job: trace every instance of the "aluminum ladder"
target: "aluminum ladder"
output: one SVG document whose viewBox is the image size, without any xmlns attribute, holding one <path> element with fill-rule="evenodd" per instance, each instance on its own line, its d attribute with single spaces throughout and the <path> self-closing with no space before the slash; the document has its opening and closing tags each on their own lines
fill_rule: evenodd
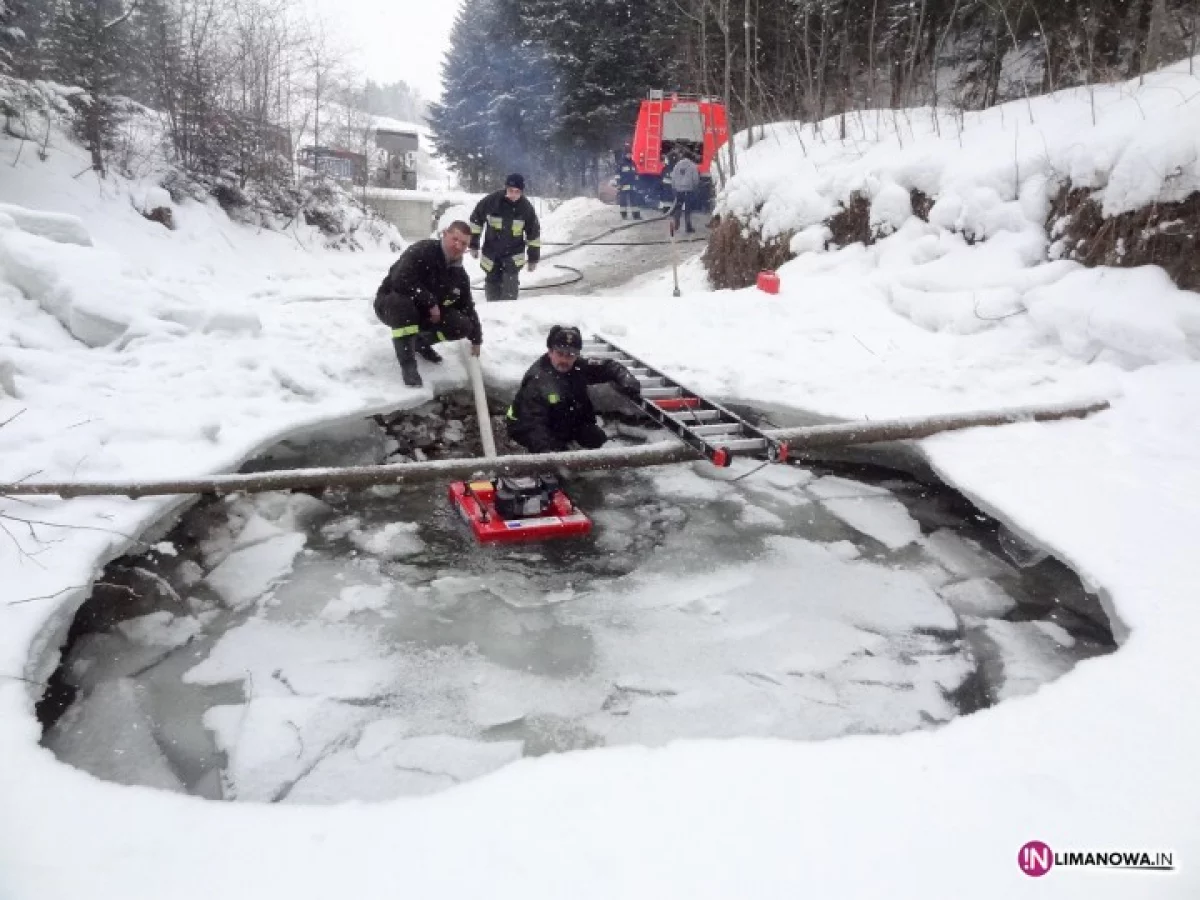
<svg viewBox="0 0 1200 900">
<path fill-rule="evenodd" d="M 638 403 L 641 410 L 719 467 L 728 467 L 735 456 L 749 456 L 779 463 L 787 462 L 788 445 L 771 437 L 733 412 L 687 388 L 602 336 L 595 335 L 582 347 L 582 356 L 589 358 L 614 360 L 627 368 L 638 380 L 642 388 L 641 399 Z"/>
</svg>

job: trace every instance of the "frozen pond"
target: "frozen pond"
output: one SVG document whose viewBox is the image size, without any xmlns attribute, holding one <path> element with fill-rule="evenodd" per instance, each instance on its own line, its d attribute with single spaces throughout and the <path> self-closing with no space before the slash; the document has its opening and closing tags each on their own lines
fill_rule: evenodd
<svg viewBox="0 0 1200 900">
<path fill-rule="evenodd" d="M 75 700 L 46 731 L 45 743 L 63 759 L 105 778 L 233 800 L 329 803 L 431 793 L 486 773 L 524 756 L 628 743 L 659 745 L 674 739 L 756 736 L 811 740 L 855 733 L 892 733 L 931 727 L 1000 700 L 1035 690 L 1082 659 L 1112 649 L 1104 629 L 1076 612 L 1093 606 L 1069 571 L 1010 541 L 1005 555 L 996 528 L 952 493 L 893 478 L 866 484 L 823 470 L 747 464 L 723 471 L 699 464 L 576 476 L 571 493 L 597 525 L 586 540 L 481 549 L 447 505 L 444 485 L 308 495 L 276 493 L 202 501 L 149 553 L 116 561 L 78 617 L 43 720 L 56 719 L 56 701 Z M 393 439 L 373 424 L 280 447 L 263 467 L 378 461 L 399 453 L 466 452 L 468 427 L 438 405 L 396 421 Z"/>
</svg>

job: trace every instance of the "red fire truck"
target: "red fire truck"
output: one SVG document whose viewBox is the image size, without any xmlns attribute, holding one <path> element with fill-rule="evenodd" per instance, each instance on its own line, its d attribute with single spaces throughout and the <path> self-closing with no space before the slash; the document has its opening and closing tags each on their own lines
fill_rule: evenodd
<svg viewBox="0 0 1200 900">
<path fill-rule="evenodd" d="M 637 188 L 643 207 L 670 206 L 675 199 L 668 183 L 664 186 L 664 175 L 669 178 L 668 157 L 673 150 L 686 150 L 696 158 L 701 175 L 700 193 L 705 209 L 710 206 L 712 195 L 711 165 L 717 153 L 729 138 L 725 105 L 714 98 L 691 94 L 650 91 L 641 103 L 631 147 L 631 154 L 638 173 Z"/>
</svg>

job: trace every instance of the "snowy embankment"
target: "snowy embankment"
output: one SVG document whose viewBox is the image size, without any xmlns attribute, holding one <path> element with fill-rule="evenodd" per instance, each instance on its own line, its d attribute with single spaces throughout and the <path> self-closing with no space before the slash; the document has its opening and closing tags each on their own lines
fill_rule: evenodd
<svg viewBox="0 0 1200 900">
<path fill-rule="evenodd" d="M 1151 80 L 1111 91 L 1113 126 L 1098 92 L 1095 131 L 1086 91 L 1033 102 L 972 119 L 958 138 L 850 143 L 813 173 L 793 149 L 764 142 L 745 155 L 730 203 L 758 177 L 777 188 L 784 228 L 802 227 L 804 207 L 858 174 L 920 170 L 956 217 L 923 223 L 889 206 L 896 233 L 872 247 L 806 255 L 782 268 L 783 293 L 690 291 L 673 301 L 668 281 L 643 282 L 636 295 L 579 299 L 550 297 L 485 308 L 485 370 L 497 384 L 512 385 L 537 352 L 549 324 L 568 320 L 608 334 L 703 392 L 854 418 L 936 413 L 1108 396 L 1114 409 L 1086 420 L 981 430 L 922 441 L 932 464 L 986 508 L 1053 549 L 1105 595 L 1125 643 L 1116 654 L 1086 663 L 1034 694 L 928 732 L 812 743 L 760 740 L 685 742 L 654 750 L 619 748 L 520 761 L 480 780 L 429 798 L 329 808 L 229 805 L 102 782 L 58 762 L 40 746 L 32 702 L 55 659 L 54 649 L 99 565 L 170 508 L 172 501 L 1 502 L 0 585 L 0 896 L 18 898 L 430 896 L 597 897 L 970 896 L 1195 897 L 1200 831 L 1200 726 L 1190 712 L 1200 688 L 1200 621 L 1191 545 L 1200 521 L 1200 301 L 1145 271 L 1084 271 L 1068 262 L 1047 263 L 1034 175 L 1014 171 L 1011 147 L 1035 139 L 1057 167 L 1062 127 L 1105 174 L 1154 130 L 1165 146 L 1199 133 L 1190 91 Z M 389 345 L 366 303 L 391 255 L 342 256 L 304 249 L 304 235 L 255 234 L 196 204 L 177 209 L 174 234 L 133 213 L 121 186 L 71 178 L 82 162 L 23 160 L 0 175 L 8 202 L 77 215 L 83 224 L 16 217 L 0 217 L 0 426 L 0 478 L 144 478 L 227 470 L 272 439 L 315 422 L 420 402 L 429 395 L 400 385 Z M 1177 873 L 1056 871 L 1034 882 L 1017 869 L 1017 848 L 1036 837 L 1058 850 L 1176 850 Z M 972 245 L 948 227 L 961 216 L 1005 224 Z M 453 358 L 438 370 L 439 386 L 462 380 Z M 696 285 L 694 260 L 683 282 Z"/>
</svg>

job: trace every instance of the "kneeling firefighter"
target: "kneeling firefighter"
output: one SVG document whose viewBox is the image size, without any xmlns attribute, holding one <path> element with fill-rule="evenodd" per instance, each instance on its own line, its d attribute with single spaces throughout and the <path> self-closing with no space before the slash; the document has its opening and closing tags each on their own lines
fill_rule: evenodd
<svg viewBox="0 0 1200 900">
<path fill-rule="evenodd" d="M 478 356 L 482 342 L 482 328 L 474 305 L 469 277 L 461 264 L 471 238 L 471 227 L 464 221 L 454 221 L 445 230 L 441 238 L 417 241 L 408 247 L 390 270 L 377 291 L 374 306 L 377 317 L 391 329 L 394 347 L 405 385 L 420 387 L 422 383 L 415 357 L 417 353 L 430 362 L 439 363 L 442 359 L 432 345 L 438 342 L 466 338 L 471 342 L 473 355 Z"/>
<path fill-rule="evenodd" d="M 595 449 L 604 444 L 607 438 L 603 430 L 597 426 L 595 410 L 588 395 L 588 386 L 608 382 L 628 398 L 637 399 L 641 393 L 640 383 L 625 367 L 613 360 L 586 359 L 581 356 L 583 341 L 579 328 L 555 326 L 551 329 L 547 341 L 548 352 L 536 361 L 524 376 L 518 392 L 506 415 L 507 432 L 513 440 L 534 454 L 565 450 L 572 440 L 584 448 Z"/>
</svg>

